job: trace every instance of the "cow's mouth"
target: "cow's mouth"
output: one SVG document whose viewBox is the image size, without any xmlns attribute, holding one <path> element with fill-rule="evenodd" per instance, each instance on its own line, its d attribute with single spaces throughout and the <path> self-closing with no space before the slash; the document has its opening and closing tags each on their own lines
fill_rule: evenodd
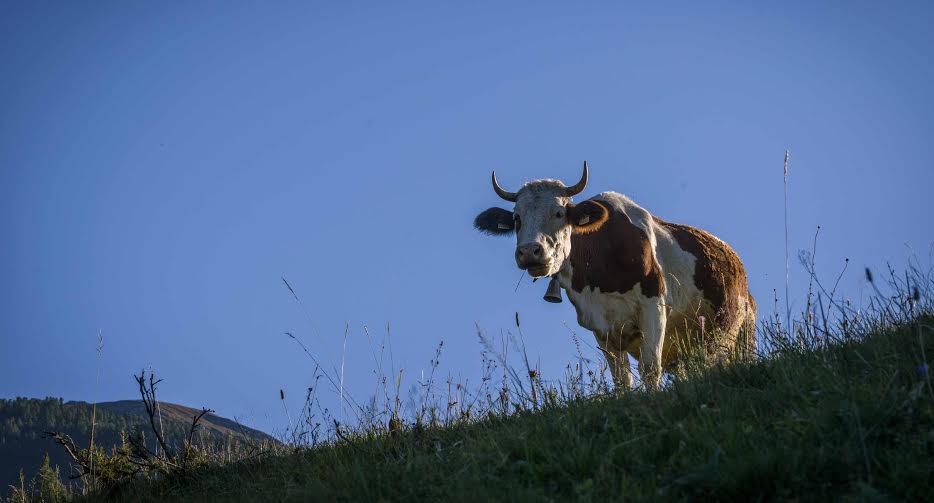
<svg viewBox="0 0 934 503">
<path fill-rule="evenodd" d="M 530 276 L 535 277 L 540 277 L 547 276 L 550 270 L 550 266 L 547 264 L 534 264 L 527 267 L 527 271 Z"/>
</svg>

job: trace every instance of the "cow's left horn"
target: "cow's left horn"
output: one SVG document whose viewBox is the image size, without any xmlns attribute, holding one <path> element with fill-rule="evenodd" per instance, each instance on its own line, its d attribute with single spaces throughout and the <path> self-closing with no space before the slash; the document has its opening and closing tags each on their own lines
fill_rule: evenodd
<svg viewBox="0 0 934 503">
<path fill-rule="evenodd" d="M 572 186 L 565 188 L 565 197 L 571 197 L 578 194 L 583 191 L 587 183 L 588 179 L 588 167 L 586 159 L 584 163 L 582 176 L 579 182 Z"/>
<path fill-rule="evenodd" d="M 495 170 L 492 173 L 492 182 L 494 190 L 497 194 L 503 199 L 510 202 L 516 202 L 517 198 L 517 193 L 505 191 L 498 183 L 495 174 Z"/>
</svg>

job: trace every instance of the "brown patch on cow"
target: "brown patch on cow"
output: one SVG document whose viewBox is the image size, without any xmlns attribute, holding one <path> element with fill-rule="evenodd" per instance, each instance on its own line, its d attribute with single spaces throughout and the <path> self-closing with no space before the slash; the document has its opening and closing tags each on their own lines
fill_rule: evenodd
<svg viewBox="0 0 934 503">
<path fill-rule="evenodd" d="M 572 226 L 572 234 L 586 234 L 597 231 L 605 224 L 609 217 L 609 211 L 605 205 L 593 200 L 587 200 L 578 205 L 572 204 L 566 204 L 567 218 Z"/>
<path fill-rule="evenodd" d="M 569 259 L 573 268 L 572 288 L 579 293 L 586 287 L 599 288 L 601 292 L 612 292 L 625 293 L 640 284 L 642 294 L 649 298 L 661 296 L 665 291 L 665 283 L 659 265 L 655 259 L 650 241 L 645 231 L 634 224 L 624 212 L 614 208 L 607 211 L 607 217 L 599 227 L 591 232 L 572 234 L 572 241 Z M 579 206 L 590 203 L 605 208 L 610 205 L 589 200 Z"/>
<path fill-rule="evenodd" d="M 755 312 L 755 301 L 749 293 L 746 273 L 743 265 L 736 253 L 725 243 L 707 232 L 687 225 L 670 223 L 653 216 L 655 223 L 670 233 L 682 248 L 696 258 L 695 269 L 693 277 L 696 287 L 703 292 L 704 297 L 711 305 L 715 313 L 715 321 L 718 327 L 725 330 L 734 325 L 738 318 L 743 318 L 746 314 L 741 310 L 738 299 L 744 297 L 752 311 Z"/>
</svg>

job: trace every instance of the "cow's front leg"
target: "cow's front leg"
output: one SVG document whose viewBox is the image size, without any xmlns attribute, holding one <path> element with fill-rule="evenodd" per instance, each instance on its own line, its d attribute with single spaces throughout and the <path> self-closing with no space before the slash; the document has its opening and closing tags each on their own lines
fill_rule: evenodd
<svg viewBox="0 0 934 503">
<path fill-rule="evenodd" d="M 660 384 L 662 369 L 662 352 L 665 340 L 666 321 L 667 317 L 661 298 L 654 298 L 647 301 L 643 307 L 641 317 L 641 324 L 643 335 L 643 342 L 640 353 L 639 368 L 641 378 L 647 390 L 657 390 Z"/>
<path fill-rule="evenodd" d="M 621 349 L 621 342 L 612 339 L 607 333 L 594 331 L 595 335 L 599 345 L 604 354 L 613 379 L 615 388 L 620 391 L 629 391 L 632 387 L 633 378 L 630 366 L 628 353 Z"/>
</svg>

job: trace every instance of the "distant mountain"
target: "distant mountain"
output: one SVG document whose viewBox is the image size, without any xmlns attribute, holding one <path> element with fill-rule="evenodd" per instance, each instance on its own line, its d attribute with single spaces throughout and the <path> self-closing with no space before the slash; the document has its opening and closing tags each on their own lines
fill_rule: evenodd
<svg viewBox="0 0 934 503">
<path fill-rule="evenodd" d="M 45 431 L 55 431 L 69 434 L 81 448 L 86 448 L 89 443 L 92 409 L 92 404 L 78 401 L 65 402 L 59 398 L 34 399 L 18 398 L 14 399 L 0 399 L 0 498 L 7 494 L 9 485 L 19 484 L 19 475 L 21 468 L 27 478 L 34 476 L 47 452 L 53 465 L 59 465 L 63 482 L 68 482 L 71 460 L 61 447 L 43 436 Z M 146 438 L 154 441 L 143 403 L 139 400 L 124 400 L 97 404 L 95 443 L 108 449 L 121 442 L 121 431 L 130 434 L 139 429 L 147 433 Z M 232 420 L 208 413 L 202 418 L 197 436 L 198 442 L 222 445 L 227 442 L 239 443 L 276 440 L 264 432 L 245 427 Z M 175 404 L 160 402 L 162 425 L 168 444 L 181 445 L 189 430 L 193 418 L 200 410 Z"/>
</svg>

